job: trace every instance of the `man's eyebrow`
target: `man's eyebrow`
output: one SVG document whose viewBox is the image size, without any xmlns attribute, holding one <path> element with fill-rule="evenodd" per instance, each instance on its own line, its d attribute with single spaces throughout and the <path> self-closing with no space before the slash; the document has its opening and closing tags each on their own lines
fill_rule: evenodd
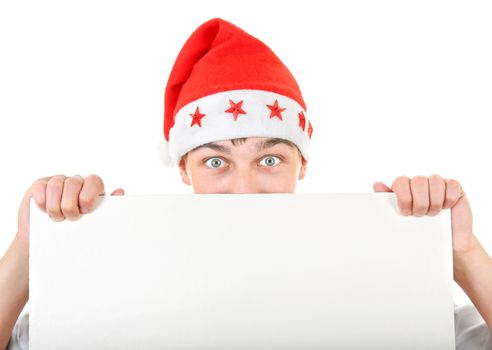
<svg viewBox="0 0 492 350">
<path fill-rule="evenodd" d="M 195 148 L 192 150 L 195 151 L 204 148 L 209 148 L 219 152 L 230 154 L 231 153 L 230 148 L 225 146 L 214 143 L 207 143 L 209 144 L 202 145 Z"/>
<path fill-rule="evenodd" d="M 259 152 L 274 146 L 274 145 L 283 143 L 290 147 L 294 146 L 288 141 L 283 139 L 277 138 L 269 138 L 269 139 L 258 142 L 256 147 L 256 151 Z M 195 151 L 201 148 L 209 148 L 222 153 L 231 154 L 231 148 L 226 146 L 217 144 L 212 142 L 197 147 L 192 151 Z"/>
<path fill-rule="evenodd" d="M 293 147 L 293 144 L 290 142 L 286 140 L 278 138 L 269 138 L 271 139 L 264 140 L 257 144 L 257 152 L 260 152 L 264 150 L 274 146 L 277 144 L 285 144 L 290 147 Z"/>
</svg>

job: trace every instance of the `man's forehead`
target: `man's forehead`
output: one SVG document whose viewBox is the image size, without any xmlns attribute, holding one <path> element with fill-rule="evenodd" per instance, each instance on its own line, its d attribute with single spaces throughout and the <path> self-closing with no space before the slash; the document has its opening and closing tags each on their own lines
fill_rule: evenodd
<svg viewBox="0 0 492 350">
<path fill-rule="evenodd" d="M 255 142 L 255 148 L 257 152 L 261 152 L 263 150 L 274 146 L 278 144 L 284 144 L 290 147 L 296 146 L 289 141 L 284 139 L 278 138 L 261 138 Z M 231 146 L 227 146 L 227 142 L 234 146 L 236 146 L 231 138 L 230 140 L 226 140 L 208 143 L 197 147 L 191 151 L 195 151 L 204 148 L 208 148 L 225 153 L 231 154 Z"/>
</svg>

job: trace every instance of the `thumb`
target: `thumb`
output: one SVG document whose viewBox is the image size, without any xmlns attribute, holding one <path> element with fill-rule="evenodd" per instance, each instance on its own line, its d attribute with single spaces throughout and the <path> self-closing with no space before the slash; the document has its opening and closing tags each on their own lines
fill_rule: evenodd
<svg viewBox="0 0 492 350">
<path fill-rule="evenodd" d="M 124 195 L 125 193 L 124 194 L 124 189 L 120 188 L 119 188 L 115 190 L 111 193 L 112 197 L 114 194 L 115 196 Z"/>
<path fill-rule="evenodd" d="M 373 188 L 375 192 L 393 192 L 390 188 L 383 183 L 381 182 L 377 182 L 373 184 Z"/>
</svg>

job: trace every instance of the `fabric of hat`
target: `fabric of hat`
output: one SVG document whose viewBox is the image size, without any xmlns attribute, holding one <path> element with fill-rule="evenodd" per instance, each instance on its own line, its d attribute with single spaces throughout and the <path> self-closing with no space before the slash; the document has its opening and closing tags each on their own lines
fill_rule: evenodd
<svg viewBox="0 0 492 350">
<path fill-rule="evenodd" d="M 174 63 L 165 89 L 164 122 L 164 150 L 161 159 L 166 165 L 178 165 L 182 156 L 195 147 L 211 142 L 244 137 L 271 137 L 289 140 L 297 146 L 305 159 L 309 160 L 309 145 L 313 129 L 311 123 L 307 118 L 307 109 L 299 87 L 291 72 L 267 45 L 235 25 L 221 18 L 214 18 L 200 25 L 185 42 Z"/>
</svg>

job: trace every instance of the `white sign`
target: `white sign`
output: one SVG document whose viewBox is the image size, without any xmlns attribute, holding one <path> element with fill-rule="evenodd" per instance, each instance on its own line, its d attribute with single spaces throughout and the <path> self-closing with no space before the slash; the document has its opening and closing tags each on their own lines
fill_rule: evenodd
<svg viewBox="0 0 492 350">
<path fill-rule="evenodd" d="M 181 194 L 106 196 L 98 197 L 95 210 L 76 221 L 54 222 L 31 201 L 30 282 L 30 349 L 229 349 L 304 349 L 454 349 L 454 317 L 451 218 L 449 209 L 436 216 L 404 216 L 399 213 L 395 193 L 329 193 L 295 194 L 279 193 L 275 194 Z"/>
</svg>

